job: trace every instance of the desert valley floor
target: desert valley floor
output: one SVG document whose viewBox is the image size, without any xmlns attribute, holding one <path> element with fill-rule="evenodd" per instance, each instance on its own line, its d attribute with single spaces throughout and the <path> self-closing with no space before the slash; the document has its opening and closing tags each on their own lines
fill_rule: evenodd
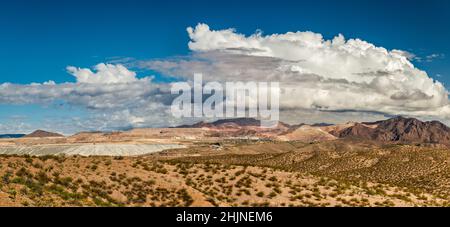
<svg viewBox="0 0 450 227">
<path fill-rule="evenodd" d="M 0 186 L 0 205 L 5 206 L 445 206 L 449 205 L 450 169 L 450 150 L 404 145 L 384 146 L 336 141 L 311 144 L 298 142 L 242 144 L 228 144 L 219 152 L 204 144 L 187 149 L 171 150 L 151 155 L 136 157 L 117 157 L 47 156 L 34 157 L 28 156 L 0 156 L 1 181 Z"/>
<path fill-rule="evenodd" d="M 204 130 L 192 128 L 186 129 L 140 130 L 124 133 L 84 133 L 69 137 L 51 137 L 8 139 L 1 139 L 1 150 L 10 149 L 0 156 L 0 206 L 275 206 L 279 207 L 302 206 L 450 206 L 450 150 L 445 144 L 396 142 L 383 143 L 376 139 L 367 139 L 355 136 L 330 139 L 333 135 L 323 130 L 311 132 L 312 127 L 300 129 L 286 129 L 279 140 L 267 139 L 232 138 L 203 137 Z M 109 147 L 112 153 L 106 155 L 102 153 L 90 155 L 81 151 L 69 154 L 27 153 L 30 147 L 41 146 L 70 146 L 83 146 L 88 150 Z M 178 144 L 154 152 L 150 149 L 147 154 L 119 153 L 111 147 L 118 146 L 122 151 L 137 146 L 143 148 L 151 142 L 155 144 Z M 412 128 L 422 128 L 421 122 L 405 122 L 396 126 L 407 130 L 398 134 L 407 139 Z M 350 126 L 340 129 L 340 135 L 357 131 L 364 136 L 359 125 L 356 129 L 347 130 Z M 369 132 L 376 127 L 366 124 Z M 242 134 L 241 128 L 233 133 Z M 285 137 L 296 138 L 286 141 Z M 379 131 L 370 135 L 379 135 Z"/>
</svg>

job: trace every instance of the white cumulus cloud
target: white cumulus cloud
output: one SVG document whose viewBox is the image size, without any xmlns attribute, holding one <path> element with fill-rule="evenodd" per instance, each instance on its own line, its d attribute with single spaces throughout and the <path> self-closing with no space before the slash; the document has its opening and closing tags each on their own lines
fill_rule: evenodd
<svg viewBox="0 0 450 227">
<path fill-rule="evenodd" d="M 94 73 L 91 69 L 85 68 L 79 68 L 71 66 L 67 66 L 67 71 L 71 74 L 76 77 L 78 83 L 104 84 L 123 83 L 127 83 L 139 81 L 136 77 L 136 73 L 127 69 L 127 68 L 120 64 L 115 65 L 111 64 L 100 63 L 94 67 L 95 71 Z"/>
<path fill-rule="evenodd" d="M 348 111 L 363 112 L 376 112 L 391 115 L 401 114 L 422 117 L 429 116 L 442 119 L 450 119 L 450 109 L 447 91 L 443 84 L 430 78 L 426 72 L 416 68 L 410 60 L 411 56 L 409 52 L 398 50 L 389 50 L 360 39 L 346 39 L 341 33 L 330 40 L 325 40 L 321 34 L 308 31 L 304 32 L 289 32 L 282 34 L 263 35 L 259 33 L 248 36 L 237 33 L 235 29 L 213 30 L 206 24 L 199 24 L 194 28 L 190 26 L 187 30 L 190 38 L 189 47 L 194 53 L 190 58 L 175 59 L 141 62 L 141 67 L 146 67 L 179 77 L 191 78 L 194 73 L 203 73 L 208 80 L 219 80 L 280 81 L 282 86 L 281 107 L 285 109 L 298 109 L 340 112 Z"/>
</svg>

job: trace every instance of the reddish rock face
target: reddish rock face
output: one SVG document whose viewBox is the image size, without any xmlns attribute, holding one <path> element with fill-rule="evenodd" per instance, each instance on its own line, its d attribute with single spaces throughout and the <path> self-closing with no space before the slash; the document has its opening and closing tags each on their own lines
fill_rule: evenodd
<svg viewBox="0 0 450 227">
<path fill-rule="evenodd" d="M 261 125 L 261 124 L 260 120 L 258 120 L 251 118 L 235 118 L 233 119 L 226 119 L 218 120 L 214 122 L 210 123 L 205 122 L 201 122 L 191 125 L 185 125 L 179 127 L 181 128 L 227 128 L 248 127 L 257 127 Z"/>
<path fill-rule="evenodd" d="M 377 142 L 428 143 L 450 145 L 450 128 L 440 122 L 436 121 L 423 122 L 417 119 L 413 118 L 396 117 L 391 119 L 374 122 L 370 122 L 354 123 L 337 127 L 317 125 L 312 125 L 311 128 L 318 128 L 323 130 L 325 134 L 331 134 L 325 137 L 327 141 L 330 137 L 345 138 L 350 138 L 368 140 Z M 289 125 L 281 122 L 274 128 L 261 128 L 259 120 L 248 118 L 239 118 L 237 119 L 226 119 L 210 123 L 202 122 L 188 126 L 181 126 L 187 128 L 207 128 L 215 136 L 252 136 L 272 138 L 277 138 L 283 136 L 290 139 L 289 135 L 294 138 L 299 138 L 299 134 L 309 134 L 306 132 L 301 132 L 297 130 L 304 125 Z M 296 134 L 294 137 L 290 134 Z"/>
<path fill-rule="evenodd" d="M 340 138 L 351 137 L 358 137 L 366 139 L 372 139 L 374 131 L 374 129 L 372 128 L 370 128 L 360 123 L 356 123 L 355 125 L 347 128 L 340 131 L 334 131 L 331 133 Z"/>
<path fill-rule="evenodd" d="M 337 137 L 344 138 L 350 137 L 386 142 L 431 143 L 450 144 L 450 128 L 443 124 L 437 121 L 423 122 L 419 120 L 412 118 L 397 117 L 390 119 L 371 123 L 363 124 L 358 123 L 353 126 L 338 132 L 335 132 Z M 376 124 L 376 127 L 369 127 L 366 125 L 373 125 Z"/>
<path fill-rule="evenodd" d="M 265 138 L 273 138 L 279 135 L 288 131 L 291 127 L 290 125 L 282 122 L 279 122 L 275 127 L 271 128 L 267 128 L 261 127 L 261 121 L 256 119 L 250 118 L 236 118 L 232 119 L 224 119 L 209 123 L 205 122 L 201 122 L 191 125 L 184 125 L 177 128 L 205 128 L 210 130 L 210 136 L 219 137 L 236 137 L 255 136 Z"/>
</svg>

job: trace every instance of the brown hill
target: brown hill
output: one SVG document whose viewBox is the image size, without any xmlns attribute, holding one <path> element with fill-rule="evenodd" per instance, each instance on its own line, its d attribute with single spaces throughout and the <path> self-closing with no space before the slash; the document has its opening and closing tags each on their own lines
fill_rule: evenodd
<svg viewBox="0 0 450 227">
<path fill-rule="evenodd" d="M 52 137 L 65 137 L 62 135 L 57 133 L 49 132 L 41 130 L 37 130 L 23 137 L 30 138 L 35 138 Z"/>
<path fill-rule="evenodd" d="M 323 130 L 319 127 L 315 127 L 307 125 L 304 125 L 299 127 L 292 131 L 290 131 L 279 136 L 278 137 L 279 140 L 286 141 L 299 141 L 308 142 L 323 141 L 332 140 L 336 139 L 336 137 L 327 132 Z"/>
<path fill-rule="evenodd" d="M 382 142 L 395 142 L 418 143 L 431 143 L 450 144 L 450 128 L 438 121 L 433 121 L 423 122 L 417 119 L 413 118 L 396 117 L 391 119 L 370 123 L 356 123 L 354 126 L 346 128 L 341 131 L 335 132 L 335 135 L 341 138 L 348 138 L 348 137 L 379 141 Z"/>
<path fill-rule="evenodd" d="M 232 118 L 230 119 L 223 119 L 215 121 L 210 123 L 206 122 L 203 121 L 192 125 L 184 125 L 177 127 L 180 128 L 229 128 L 250 127 L 257 127 L 261 125 L 261 121 L 256 119 L 250 118 Z M 283 124 L 285 123 L 280 123 Z"/>
<path fill-rule="evenodd" d="M 333 131 L 331 132 L 337 135 L 337 136 L 341 138 L 348 137 L 358 137 L 368 139 L 373 139 L 373 136 L 375 129 L 368 127 L 360 123 L 355 123 L 353 126 L 346 128 L 340 131 Z"/>
</svg>

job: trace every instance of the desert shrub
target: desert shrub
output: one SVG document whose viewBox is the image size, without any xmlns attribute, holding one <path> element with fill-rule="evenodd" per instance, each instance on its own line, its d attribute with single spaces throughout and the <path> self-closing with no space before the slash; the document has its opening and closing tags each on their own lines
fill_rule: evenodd
<svg viewBox="0 0 450 227">
<path fill-rule="evenodd" d="M 59 163 L 63 163 L 66 159 L 67 158 L 63 155 L 53 155 L 53 159 L 57 162 Z"/>
<path fill-rule="evenodd" d="M 277 193 L 275 192 L 271 192 L 268 196 L 268 198 L 273 198 L 277 196 Z"/>
<path fill-rule="evenodd" d="M 18 192 L 14 189 L 10 189 L 8 192 L 8 193 L 10 196 L 10 198 L 14 198 L 15 200 L 17 193 Z"/>
<path fill-rule="evenodd" d="M 26 179 L 25 184 L 25 186 L 29 188 L 31 191 L 33 193 L 40 196 L 42 195 L 44 190 L 43 185 L 38 182 L 36 182 L 31 179 Z"/>
<path fill-rule="evenodd" d="M 274 176 L 271 177 L 267 180 L 274 182 L 278 181 L 276 180 L 278 179 Z"/>
<path fill-rule="evenodd" d="M 33 163 L 33 159 L 28 155 L 23 156 L 25 157 L 25 162 L 29 164 L 32 164 Z"/>
<path fill-rule="evenodd" d="M 224 177 L 220 178 L 219 178 L 215 180 L 215 182 L 220 183 L 225 183 L 226 182 L 226 178 Z"/>
<path fill-rule="evenodd" d="M 251 192 L 247 189 L 240 189 L 239 191 L 246 194 L 246 195 L 250 196 L 251 194 Z"/>
<path fill-rule="evenodd" d="M 151 171 L 162 174 L 167 174 L 168 172 L 168 170 L 164 167 L 165 166 L 159 163 L 154 163 L 154 165 L 150 168 L 150 172 Z"/>
<path fill-rule="evenodd" d="M 51 165 L 49 166 L 47 166 L 44 170 L 44 171 L 49 172 L 50 172 L 55 168 Z"/>
<path fill-rule="evenodd" d="M 11 183 L 16 184 L 25 184 L 25 180 L 26 182 L 25 178 L 21 177 L 16 177 L 12 179 L 11 182 Z"/>
<path fill-rule="evenodd" d="M 31 165 L 35 168 L 40 169 L 43 167 L 41 163 L 37 162 L 35 162 Z"/>
<path fill-rule="evenodd" d="M 246 173 L 245 172 L 245 170 L 239 170 L 241 171 L 236 171 L 235 174 L 236 177 L 241 175 L 242 174 Z"/>
<path fill-rule="evenodd" d="M 74 182 L 77 184 L 82 184 L 83 182 L 84 181 L 80 178 L 79 178 Z"/>
<path fill-rule="evenodd" d="M 279 194 L 283 193 L 282 192 L 280 188 L 278 187 L 276 187 L 272 190 L 275 190 L 273 191 Z"/>
<path fill-rule="evenodd" d="M 388 200 L 385 200 L 383 203 L 384 206 L 395 206 L 395 205 L 392 201 Z"/>
<path fill-rule="evenodd" d="M 61 177 L 57 177 L 54 179 L 54 183 L 57 184 L 67 187 L 72 183 L 73 179 L 71 177 L 67 177 L 59 178 Z"/>
<path fill-rule="evenodd" d="M 10 178 L 12 177 L 12 173 L 11 171 L 7 171 L 2 177 L 2 182 L 5 184 L 9 184 L 10 182 Z"/>
<path fill-rule="evenodd" d="M 52 176 L 56 178 L 60 176 L 60 172 L 56 171 L 52 173 Z"/>
<path fill-rule="evenodd" d="M 243 177 L 236 182 L 235 186 L 238 188 L 244 187 L 249 188 L 250 188 L 252 184 L 252 179 L 248 176 L 244 176 L 246 177 Z"/>
<path fill-rule="evenodd" d="M 36 175 L 36 179 L 42 184 L 45 184 L 49 182 L 50 180 L 50 179 L 45 172 L 41 171 Z"/>
<path fill-rule="evenodd" d="M 144 182 L 143 181 L 144 185 L 148 186 L 152 186 L 156 184 L 156 181 L 154 180 L 148 180 Z"/>
<path fill-rule="evenodd" d="M 33 174 L 27 169 L 23 167 L 22 167 L 16 172 L 16 176 L 21 177 L 33 177 Z"/>
<path fill-rule="evenodd" d="M 194 186 L 195 188 L 196 185 L 192 179 L 188 177 L 188 179 L 187 177 L 185 181 L 186 185 L 190 186 Z"/>
<path fill-rule="evenodd" d="M 206 201 L 210 202 L 213 206 L 217 207 L 220 205 L 212 198 L 207 198 Z"/>
<path fill-rule="evenodd" d="M 190 196 L 186 189 L 182 189 L 177 192 L 177 193 L 181 198 L 184 203 L 184 206 L 188 207 L 189 206 L 194 202 L 193 198 Z"/>
<path fill-rule="evenodd" d="M 42 160 L 40 161 L 45 161 L 53 158 L 52 155 L 45 155 L 43 156 L 39 156 L 38 159 Z"/>
<path fill-rule="evenodd" d="M 10 168 L 16 168 L 17 165 L 16 164 L 12 162 L 8 162 L 7 166 Z"/>
</svg>

